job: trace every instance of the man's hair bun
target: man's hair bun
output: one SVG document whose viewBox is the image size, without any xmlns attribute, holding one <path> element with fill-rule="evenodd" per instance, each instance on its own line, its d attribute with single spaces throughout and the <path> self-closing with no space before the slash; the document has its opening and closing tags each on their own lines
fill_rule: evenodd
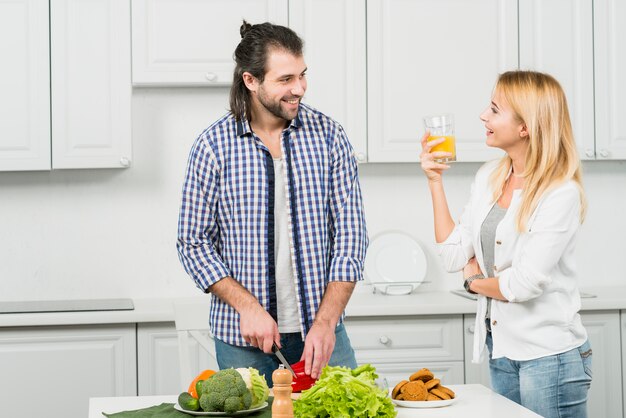
<svg viewBox="0 0 626 418">
<path fill-rule="evenodd" d="M 252 29 L 253 25 L 243 20 L 243 23 L 240 28 L 240 32 L 241 38 L 244 38 L 246 34 L 247 33 Z"/>
</svg>

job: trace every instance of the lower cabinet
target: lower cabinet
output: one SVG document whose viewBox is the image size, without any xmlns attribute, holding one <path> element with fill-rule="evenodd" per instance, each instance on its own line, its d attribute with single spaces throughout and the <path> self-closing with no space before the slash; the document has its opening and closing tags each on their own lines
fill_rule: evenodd
<svg viewBox="0 0 626 418">
<path fill-rule="evenodd" d="M 136 395 L 137 380 L 136 365 L 135 324 L 0 328 L 0 392 L 3 403 L 1 416 L 15 418 L 31 418 L 39 413 L 48 418 L 85 418 L 88 414 L 88 398 L 93 397 L 130 396 Z"/>
<path fill-rule="evenodd" d="M 179 358 L 177 333 L 173 322 L 164 322 L 160 323 L 141 323 L 137 325 L 138 390 L 138 395 L 166 395 L 177 394 L 188 389 L 187 382 L 181 382 L 179 371 Z M 207 352 L 198 344 L 191 344 L 191 370 L 219 369 L 217 364 L 212 360 Z"/>
<path fill-rule="evenodd" d="M 439 315 L 433 316 L 373 317 L 346 317 L 345 325 L 359 364 L 371 363 L 376 368 L 379 375 L 386 378 L 391 387 L 414 372 L 425 367 L 431 370 L 445 384 L 460 384 L 464 383 L 462 324 L 462 315 Z"/>
<path fill-rule="evenodd" d="M 589 340 L 593 351 L 593 379 L 589 393 L 588 402 L 588 417 L 623 417 L 622 392 L 623 394 L 622 369 L 626 370 L 622 362 L 622 351 L 624 346 L 620 340 L 620 311 L 614 310 L 612 311 L 586 311 L 581 314 L 583 323 L 588 333 Z M 488 361 L 478 364 L 471 364 L 474 326 L 474 315 L 464 315 L 465 360 L 465 371 L 466 383 L 480 383 L 490 388 L 489 368 Z"/>
</svg>

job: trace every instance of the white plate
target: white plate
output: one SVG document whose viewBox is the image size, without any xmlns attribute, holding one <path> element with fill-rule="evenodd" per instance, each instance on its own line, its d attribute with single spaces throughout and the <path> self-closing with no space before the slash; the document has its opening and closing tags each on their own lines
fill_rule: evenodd
<svg viewBox="0 0 626 418">
<path fill-rule="evenodd" d="M 386 294 L 398 295 L 410 293 L 423 282 L 426 274 L 427 264 L 426 257 L 420 244 L 410 235 L 399 231 L 389 231 L 376 236 L 371 242 L 365 262 L 365 273 L 368 280 L 378 290 Z"/>
<path fill-rule="evenodd" d="M 191 411 L 183 409 L 178 403 L 174 404 L 174 408 L 179 411 L 190 415 L 199 416 L 220 416 L 224 417 L 235 416 L 240 416 L 247 415 L 253 412 L 258 411 L 268 406 L 268 402 L 264 402 L 263 404 L 257 407 L 250 409 L 234 412 L 236 413 L 216 412 L 207 412 L 199 410 L 200 411 Z"/>
<path fill-rule="evenodd" d="M 456 401 L 456 398 L 453 399 L 437 401 L 409 401 L 392 399 L 393 403 L 399 406 L 409 408 L 435 408 L 448 406 L 452 404 Z"/>
</svg>

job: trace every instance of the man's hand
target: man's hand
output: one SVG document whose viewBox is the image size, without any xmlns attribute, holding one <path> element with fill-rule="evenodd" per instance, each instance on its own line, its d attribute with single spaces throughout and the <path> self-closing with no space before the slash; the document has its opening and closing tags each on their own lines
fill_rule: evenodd
<svg viewBox="0 0 626 418">
<path fill-rule="evenodd" d="M 280 348 L 280 335 L 277 324 L 266 310 L 256 303 L 240 311 L 240 330 L 244 340 L 253 346 L 257 347 L 268 354 L 272 353 L 272 346 L 275 341 Z"/>
<path fill-rule="evenodd" d="M 280 335 L 277 324 L 274 320 L 253 295 L 232 277 L 225 277 L 212 285 L 209 290 L 213 294 L 234 308 L 240 314 L 240 330 L 244 340 L 253 346 L 257 347 L 266 353 L 272 353 L 272 346 L 274 342 L 280 347 Z"/>
<path fill-rule="evenodd" d="M 328 363 L 334 349 L 336 339 L 335 334 L 335 326 L 325 321 L 318 321 L 316 320 L 307 335 L 305 341 L 305 345 L 302 357 L 305 359 L 305 374 L 310 374 L 312 378 L 317 379 L 321 373 L 321 371 Z"/>
<path fill-rule="evenodd" d="M 306 336 L 304 350 L 301 359 L 305 360 L 305 373 L 310 375 L 314 378 L 319 377 L 321 371 L 328 363 L 334 349 L 336 338 L 335 333 L 337 324 L 342 313 L 355 287 L 355 282 L 332 282 L 327 285 L 321 304 L 312 326 Z"/>
</svg>

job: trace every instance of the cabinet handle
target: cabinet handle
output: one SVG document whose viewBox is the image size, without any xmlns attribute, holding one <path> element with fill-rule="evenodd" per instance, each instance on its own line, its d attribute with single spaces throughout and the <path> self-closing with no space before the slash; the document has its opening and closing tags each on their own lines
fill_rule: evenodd
<svg viewBox="0 0 626 418">
<path fill-rule="evenodd" d="M 129 167 L 130 165 L 130 159 L 129 159 L 126 157 L 121 157 L 120 160 L 120 165 L 124 167 Z"/>
<path fill-rule="evenodd" d="M 214 73 L 209 72 L 205 74 L 205 78 L 209 81 L 212 82 L 217 81 L 218 75 Z"/>
<path fill-rule="evenodd" d="M 595 156 L 595 154 L 593 150 L 591 149 L 586 149 L 585 151 L 585 155 L 590 158 Z"/>
<path fill-rule="evenodd" d="M 473 334 L 474 334 L 475 330 L 475 326 L 473 325 L 471 325 L 467 327 L 467 329 L 468 333 Z"/>
<path fill-rule="evenodd" d="M 603 158 L 607 158 L 609 157 L 610 153 L 608 150 L 604 149 L 602 149 L 599 154 Z"/>
<path fill-rule="evenodd" d="M 382 336 L 379 338 L 379 342 L 384 345 L 389 345 L 391 342 L 390 338 L 386 336 Z"/>
<path fill-rule="evenodd" d="M 357 152 L 359 153 L 356 153 L 356 158 L 358 162 L 362 163 L 366 161 L 366 158 L 365 153 L 361 152 Z"/>
</svg>

